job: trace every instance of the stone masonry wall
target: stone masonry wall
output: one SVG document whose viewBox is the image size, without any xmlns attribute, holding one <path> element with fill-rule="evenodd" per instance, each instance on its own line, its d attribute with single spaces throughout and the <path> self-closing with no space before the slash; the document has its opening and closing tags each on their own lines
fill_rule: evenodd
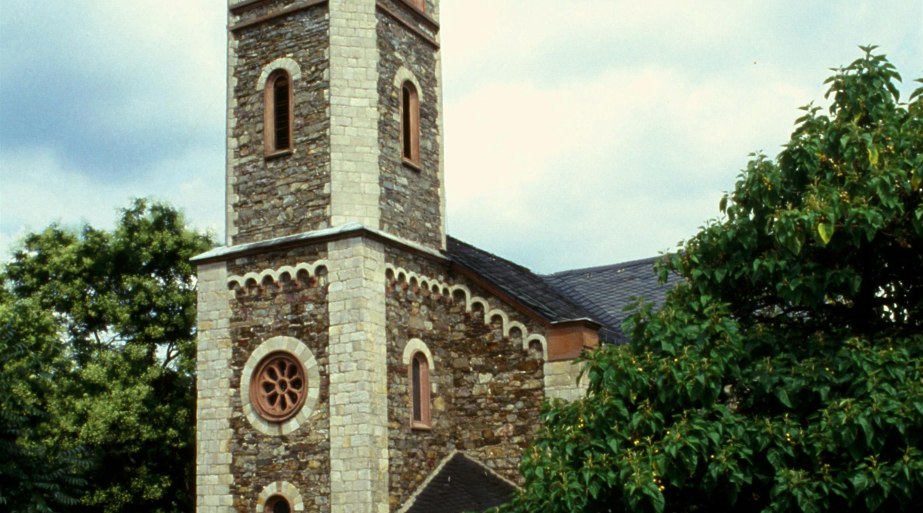
<svg viewBox="0 0 923 513">
<path fill-rule="evenodd" d="M 224 262 L 200 265 L 197 274 L 198 283 L 197 306 L 197 404 L 196 427 L 197 446 L 196 489 L 197 496 L 196 509 L 197 513 L 230 513 L 232 505 L 231 486 L 232 482 L 230 449 L 232 434 L 230 425 L 232 392 L 229 386 L 231 375 L 229 364 L 232 352 L 229 331 L 230 315 L 226 268 Z"/>
<path fill-rule="evenodd" d="M 328 227 L 330 202 L 329 97 L 328 14 L 326 4 L 322 4 L 229 33 L 230 57 L 228 143 L 229 175 L 228 180 L 229 244 L 241 244 Z M 291 154 L 268 158 L 264 156 L 263 135 L 263 90 L 257 86 L 267 64 L 284 57 L 294 60 L 301 72 L 301 77 L 293 80 L 294 111 L 293 134 L 294 150 Z M 291 1 L 262 4 L 231 19 L 231 23 L 252 20 L 269 12 L 290 6 Z"/>
<path fill-rule="evenodd" d="M 241 287 L 235 280 L 231 310 L 230 333 L 234 351 L 229 363 L 232 414 L 229 422 L 234 433 L 231 442 L 234 507 L 240 513 L 253 512 L 262 491 L 273 482 L 286 482 L 295 486 L 303 499 L 305 512 L 330 513 L 328 328 L 327 285 L 323 272 L 313 275 L 300 271 L 294 278 L 283 273 L 276 279 L 266 279 L 260 284 L 248 279 Z M 282 436 L 268 435 L 256 429 L 244 414 L 240 391 L 243 369 L 250 356 L 264 341 L 277 336 L 293 337 L 307 346 L 316 360 L 320 382 L 307 385 L 319 387 L 318 399 L 309 417 L 297 430 Z M 235 259 L 231 268 L 234 274 L 242 276 L 249 272 L 257 272 L 327 257 L 323 245 Z"/>
<path fill-rule="evenodd" d="M 438 50 L 379 9 L 378 14 L 378 50 L 380 54 L 378 88 L 380 117 L 378 123 L 381 135 L 380 144 L 381 230 L 437 248 L 442 248 L 443 236 L 442 232 L 443 222 L 440 164 L 440 127 L 439 123 L 440 95 L 438 87 Z M 401 95 L 400 84 L 394 84 L 397 71 L 402 67 L 410 71 L 419 83 L 420 135 L 421 169 L 417 170 L 401 163 L 400 107 Z M 429 28 L 410 15 L 402 2 L 387 0 L 388 10 L 426 34 Z"/>
<path fill-rule="evenodd" d="M 544 395 L 542 355 L 540 351 L 523 349 L 521 337 L 514 333 L 504 338 L 501 322 L 485 323 L 482 309 L 466 312 L 465 299 L 434 292 L 417 281 L 390 275 L 387 291 L 388 349 L 388 413 L 390 473 L 390 504 L 393 512 L 405 503 L 441 461 L 454 450 L 464 451 L 511 481 L 519 482 L 518 467 L 522 453 L 534 436 Z M 432 430 L 411 430 L 407 367 L 402 361 L 404 347 L 410 338 L 418 338 L 426 344 L 433 356 L 430 378 L 432 389 Z M 415 273 L 437 279 L 448 271 L 443 266 L 389 249 L 389 262 Z M 459 276 L 443 278 L 446 282 L 466 285 L 473 293 L 488 300 L 493 308 L 504 308 L 501 302 Z M 510 319 L 523 323 L 530 332 L 542 333 L 542 327 L 506 307 Z"/>
<path fill-rule="evenodd" d="M 548 362 L 544 363 L 544 383 L 546 394 L 549 399 L 561 399 L 567 401 L 574 401 L 585 396 L 588 387 L 588 383 L 585 378 L 579 380 L 584 367 L 584 363 L 579 363 L 571 360 Z"/>
</svg>

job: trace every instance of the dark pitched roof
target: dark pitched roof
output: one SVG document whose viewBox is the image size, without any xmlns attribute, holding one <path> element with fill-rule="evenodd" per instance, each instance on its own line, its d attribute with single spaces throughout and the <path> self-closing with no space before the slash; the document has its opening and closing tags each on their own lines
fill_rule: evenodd
<svg viewBox="0 0 923 513">
<path fill-rule="evenodd" d="M 501 290 L 550 322 L 558 322 L 592 318 L 589 313 L 562 294 L 540 276 L 533 273 L 528 269 L 451 237 L 447 237 L 446 255 L 453 261 L 471 270 L 489 281 Z"/>
<path fill-rule="evenodd" d="M 667 291 L 679 281 L 679 276 L 670 275 L 666 284 L 661 284 L 653 269 L 657 257 L 610 265 L 565 271 L 547 275 L 537 275 L 527 268 L 448 236 L 446 257 L 483 277 L 510 297 L 518 301 L 547 321 L 552 323 L 585 319 L 589 319 L 601 325 L 600 336 L 602 341 L 610 343 L 623 343 L 626 339 L 620 325 L 629 314 L 625 309 L 639 298 L 658 306 L 663 303 Z"/>
<path fill-rule="evenodd" d="M 658 306 L 663 303 L 667 291 L 679 281 L 680 277 L 670 274 L 666 284 L 661 284 L 653 269 L 654 264 L 660 257 L 646 259 L 611 265 L 559 272 L 543 277 L 551 286 L 590 313 L 592 318 L 603 325 L 599 335 L 605 342 L 620 343 L 626 341 L 621 329 L 621 324 L 628 314 L 625 309 L 639 298 Z"/>
<path fill-rule="evenodd" d="M 479 512 L 491 507 L 499 505 L 509 500 L 515 491 L 515 487 L 485 467 L 460 453 L 456 453 L 443 466 L 415 498 L 413 503 L 406 513 L 460 513 L 473 511 Z"/>
</svg>

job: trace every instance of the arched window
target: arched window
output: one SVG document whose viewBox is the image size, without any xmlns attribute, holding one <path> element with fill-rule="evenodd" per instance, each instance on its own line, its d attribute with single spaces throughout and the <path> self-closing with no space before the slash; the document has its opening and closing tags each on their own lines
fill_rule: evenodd
<svg viewBox="0 0 923 513">
<path fill-rule="evenodd" d="M 411 400 L 411 427 L 427 429 L 431 427 L 430 404 L 429 363 L 425 353 L 418 351 L 412 354 L 409 371 L 409 376 Z"/>
<path fill-rule="evenodd" d="M 293 100 L 292 81 L 287 71 L 280 69 L 273 72 L 266 81 L 264 92 L 264 136 L 265 154 L 269 156 L 291 151 L 292 147 L 292 134 Z"/>
<path fill-rule="evenodd" d="M 402 160 L 406 163 L 418 168 L 420 167 L 420 129 L 419 100 L 418 91 L 412 82 L 408 80 L 403 82 L 401 89 L 401 144 Z"/>
<path fill-rule="evenodd" d="M 292 508 L 288 500 L 283 495 L 274 495 L 266 501 L 263 513 L 292 513 Z"/>
</svg>

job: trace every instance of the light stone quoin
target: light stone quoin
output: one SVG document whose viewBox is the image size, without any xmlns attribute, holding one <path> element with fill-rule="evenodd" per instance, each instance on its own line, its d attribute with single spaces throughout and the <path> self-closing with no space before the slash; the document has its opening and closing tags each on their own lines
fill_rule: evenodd
<svg viewBox="0 0 923 513">
<path fill-rule="evenodd" d="M 354 221 L 376 229 L 380 224 L 379 187 L 378 70 L 375 0 L 330 0 L 329 5 L 330 17 L 330 118 L 331 202 L 331 226 L 337 226 Z"/>
<path fill-rule="evenodd" d="M 232 433 L 229 421 L 232 413 L 230 380 L 231 376 L 230 312 L 226 265 L 222 262 L 200 265 L 198 270 L 197 323 L 198 340 L 197 357 L 197 465 L 196 469 L 197 513 L 224 513 L 232 511 L 233 501 L 229 486 L 232 482 L 230 445 Z"/>
<path fill-rule="evenodd" d="M 388 437 L 385 288 L 384 250 L 380 243 L 358 237 L 328 243 L 329 283 L 330 438 L 331 480 L 331 513 L 385 513 L 389 512 L 388 493 Z"/>
</svg>

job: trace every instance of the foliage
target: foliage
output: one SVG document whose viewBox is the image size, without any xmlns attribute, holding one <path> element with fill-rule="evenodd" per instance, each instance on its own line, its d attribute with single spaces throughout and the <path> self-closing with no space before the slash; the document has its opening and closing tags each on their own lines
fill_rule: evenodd
<svg viewBox="0 0 923 513">
<path fill-rule="evenodd" d="M 675 272 L 684 278 L 658 311 L 642 305 L 626 324 L 632 337 L 628 345 L 602 349 L 586 356 L 589 391 L 584 400 L 547 406 L 539 439 L 523 458 L 524 491 L 502 510 L 513 512 L 692 511 L 906 511 L 923 497 L 923 277 L 923 88 L 912 95 L 910 105 L 898 104 L 897 70 L 870 46 L 860 58 L 828 80 L 832 102 L 828 114 L 808 105 L 790 140 L 775 161 L 756 154 L 720 207 L 725 217 L 708 225 L 658 267 L 662 277 Z"/>
<path fill-rule="evenodd" d="M 41 429 L 48 424 L 48 398 L 55 393 L 55 378 L 69 372 L 69 366 L 56 342 L 56 326 L 50 314 L 38 308 L 29 300 L 14 300 L 0 291 L 0 506 L 23 512 L 51 512 L 57 508 L 77 504 L 76 498 L 85 482 L 79 477 L 86 464 L 79 450 L 61 449 L 48 442 Z"/>
<path fill-rule="evenodd" d="M 54 329 L 39 333 L 42 346 L 66 359 L 66 363 L 51 369 L 53 359 L 42 358 L 51 386 L 42 407 L 47 413 L 40 423 L 30 422 L 21 441 L 40 437 L 44 446 L 82 453 L 88 462 L 79 476 L 87 482 L 77 506 L 56 509 L 63 511 L 168 511 L 191 510 L 194 481 L 194 333 L 195 311 L 194 270 L 188 259 L 212 245 L 208 237 L 186 229 L 181 215 L 169 206 L 137 200 L 123 212 L 117 226 L 111 233 L 85 226 L 78 233 L 56 226 L 28 236 L 2 272 L 7 292 L 17 304 L 30 305 L 29 314 L 52 320 Z M 18 336 L 11 336 L 9 342 L 15 344 Z"/>
</svg>

